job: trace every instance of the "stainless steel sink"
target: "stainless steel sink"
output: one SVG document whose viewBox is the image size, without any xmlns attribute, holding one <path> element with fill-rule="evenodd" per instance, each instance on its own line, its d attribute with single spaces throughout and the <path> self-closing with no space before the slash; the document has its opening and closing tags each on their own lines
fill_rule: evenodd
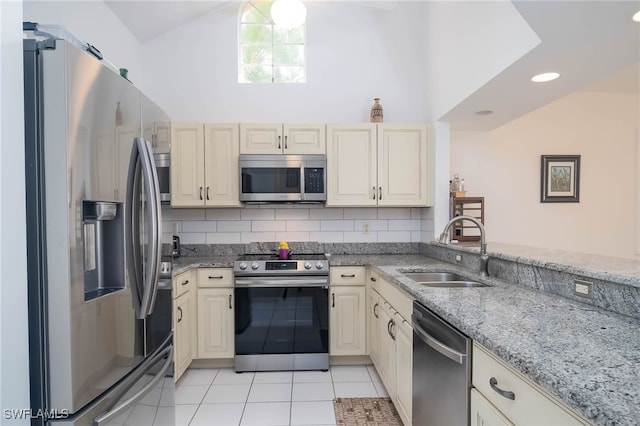
<svg viewBox="0 0 640 426">
<path fill-rule="evenodd" d="M 449 288 L 460 288 L 483 287 L 487 287 L 487 285 L 464 277 L 455 273 L 447 272 L 406 272 L 402 274 L 420 284 L 428 287 Z"/>
</svg>

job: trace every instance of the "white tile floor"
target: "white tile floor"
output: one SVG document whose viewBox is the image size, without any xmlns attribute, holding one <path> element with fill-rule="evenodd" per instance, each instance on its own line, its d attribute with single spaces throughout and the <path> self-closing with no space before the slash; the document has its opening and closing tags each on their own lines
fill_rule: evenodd
<svg viewBox="0 0 640 426">
<path fill-rule="evenodd" d="M 367 397 L 388 396 L 373 366 L 332 366 L 328 372 L 264 372 L 236 374 L 232 369 L 189 369 L 177 384 L 175 391 L 175 425 L 201 425 L 211 426 L 218 425 L 335 425 L 335 420 L 332 401 L 334 397 Z M 160 410 L 156 413 L 154 425 L 162 420 Z"/>
</svg>

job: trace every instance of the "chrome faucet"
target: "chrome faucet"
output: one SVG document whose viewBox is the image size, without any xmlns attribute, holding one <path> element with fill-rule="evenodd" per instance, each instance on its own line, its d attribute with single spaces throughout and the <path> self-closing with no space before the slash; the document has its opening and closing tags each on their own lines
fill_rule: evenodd
<svg viewBox="0 0 640 426">
<path fill-rule="evenodd" d="M 487 252 L 486 236 L 484 227 L 479 220 L 471 216 L 461 215 L 453 218 L 447 223 L 442 233 L 436 241 L 447 245 L 450 241 L 449 230 L 454 223 L 460 221 L 467 220 L 475 224 L 479 228 L 480 232 L 481 245 L 480 248 L 480 270 L 479 272 L 482 277 L 488 277 L 488 265 L 489 259 Z"/>
</svg>

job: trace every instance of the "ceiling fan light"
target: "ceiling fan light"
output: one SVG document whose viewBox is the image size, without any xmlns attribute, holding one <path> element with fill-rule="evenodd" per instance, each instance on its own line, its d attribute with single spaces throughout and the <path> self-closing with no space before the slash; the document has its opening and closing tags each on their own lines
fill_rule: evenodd
<svg viewBox="0 0 640 426">
<path fill-rule="evenodd" d="M 632 18 L 634 22 L 640 22 L 640 11 L 639 11 L 635 13 Z"/>
<path fill-rule="evenodd" d="M 551 81 L 557 79 L 560 75 L 559 73 L 555 72 L 547 72 L 549 73 L 544 73 L 533 76 L 531 79 L 532 82 L 546 82 Z"/>
<path fill-rule="evenodd" d="M 280 27 L 287 28 L 295 28 L 300 26 L 305 22 L 306 16 L 306 6 L 299 0 L 276 0 L 271 7 L 271 16 L 275 24 Z"/>
</svg>

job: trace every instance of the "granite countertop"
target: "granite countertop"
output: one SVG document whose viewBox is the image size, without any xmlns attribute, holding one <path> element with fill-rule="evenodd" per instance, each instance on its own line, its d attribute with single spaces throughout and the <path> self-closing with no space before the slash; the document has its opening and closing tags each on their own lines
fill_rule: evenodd
<svg viewBox="0 0 640 426">
<path fill-rule="evenodd" d="M 523 246 L 511 244 L 488 242 L 488 253 L 491 258 L 501 259 L 553 269 L 561 272 L 576 273 L 588 277 L 640 288 L 640 259 L 614 257 L 552 249 Z M 449 249 L 475 253 L 479 252 L 478 242 L 473 243 L 448 244 Z"/>
<path fill-rule="evenodd" d="M 192 268 L 204 268 L 208 267 L 215 268 L 233 268 L 233 262 L 238 259 L 238 255 L 220 255 L 216 256 L 208 256 L 198 257 L 190 256 L 173 258 L 172 271 L 173 277 Z"/>
<path fill-rule="evenodd" d="M 597 424 L 640 424 L 640 320 L 635 319 L 525 287 L 515 285 L 493 278 L 479 279 L 473 271 L 419 255 L 331 255 L 331 266 L 352 265 L 371 265 L 384 277 L 473 339 L 499 356 L 503 360 L 589 420 Z M 421 286 L 403 275 L 399 270 L 443 270 L 457 273 L 491 285 L 478 288 L 430 288 Z"/>
<path fill-rule="evenodd" d="M 371 266 L 390 282 L 404 291 L 553 395 L 595 424 L 640 425 L 640 320 L 618 314 L 520 285 L 516 285 L 491 277 L 481 279 L 471 270 L 418 254 L 377 254 L 343 255 L 334 254 L 329 256 L 331 266 L 345 266 L 362 265 Z M 485 283 L 490 287 L 470 288 L 430 288 L 419 285 L 399 272 L 408 270 L 424 271 L 435 270 L 451 271 Z M 174 258 L 173 275 L 197 267 L 231 268 L 238 255 L 227 254 L 211 256 Z M 585 266 L 586 273 L 604 275 L 617 281 L 634 284 L 635 264 L 631 261 L 620 266 L 619 273 L 599 272 Z M 504 254 L 492 253 L 492 257 L 529 261 L 525 253 L 512 252 Z M 567 261 L 569 266 L 558 265 L 558 269 L 574 272 L 581 267 L 565 257 L 555 263 Z M 477 249 L 460 245 L 458 249 L 472 252 Z M 549 266 L 547 261 L 537 259 L 533 261 Z"/>
</svg>

